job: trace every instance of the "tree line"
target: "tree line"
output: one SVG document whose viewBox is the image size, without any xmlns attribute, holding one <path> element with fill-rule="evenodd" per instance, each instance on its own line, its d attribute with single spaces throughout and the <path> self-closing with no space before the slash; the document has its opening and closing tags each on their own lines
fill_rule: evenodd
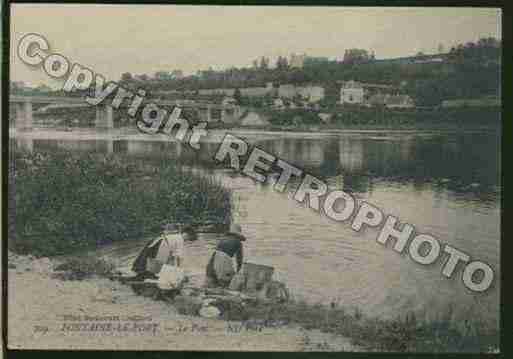
<svg viewBox="0 0 513 359">
<path fill-rule="evenodd" d="M 319 61 L 305 61 L 303 68 L 291 67 L 285 57 L 279 57 L 274 67 L 269 66 L 269 59 L 265 57 L 255 60 L 252 67 L 233 67 L 222 70 L 209 69 L 192 75 L 179 78 L 138 80 L 125 75 L 122 80 L 128 85 L 142 85 L 150 91 L 183 90 L 194 91 L 201 89 L 254 87 L 263 86 L 270 82 L 276 84 L 290 83 L 300 85 L 311 83 L 319 84 L 325 87 L 328 101 L 337 101 L 341 82 L 353 79 L 364 83 L 387 84 L 398 87 L 402 93 L 411 95 L 418 105 L 438 105 L 443 99 L 476 98 L 487 96 L 497 96 L 500 91 L 500 83 L 502 42 L 493 38 L 483 38 L 475 42 L 471 42 L 457 45 L 441 56 L 444 60 L 440 62 L 375 61 L 374 53 L 369 54 L 366 50 L 354 49 L 347 50 L 342 61 L 329 60 Z M 422 59 L 424 55 L 420 54 L 417 58 Z"/>
<path fill-rule="evenodd" d="M 439 55 L 444 60 L 440 62 L 426 62 L 383 60 L 376 60 L 373 52 L 359 49 L 346 50 L 342 61 L 331 60 L 320 58 L 305 59 L 303 67 L 291 67 L 286 58 L 280 56 L 271 68 L 269 58 L 263 57 L 254 61 L 251 67 L 232 67 L 222 70 L 207 69 L 185 77 L 179 69 L 168 73 L 160 71 L 153 76 L 147 75 L 134 76 L 128 72 L 122 75 L 120 81 L 123 86 L 132 89 L 145 88 L 149 93 L 161 91 L 189 91 L 196 92 L 201 89 L 258 87 L 271 83 L 275 85 L 288 83 L 298 85 L 314 83 L 325 87 L 326 102 L 332 103 L 338 101 L 341 81 L 354 80 L 367 83 L 395 85 L 400 91 L 413 97 L 417 105 L 426 106 L 438 105 L 444 99 L 478 98 L 486 96 L 499 96 L 500 86 L 502 42 L 494 38 L 483 38 L 475 42 L 470 42 L 452 47 L 449 52 Z M 419 53 L 416 58 L 421 60 L 426 56 Z"/>
</svg>

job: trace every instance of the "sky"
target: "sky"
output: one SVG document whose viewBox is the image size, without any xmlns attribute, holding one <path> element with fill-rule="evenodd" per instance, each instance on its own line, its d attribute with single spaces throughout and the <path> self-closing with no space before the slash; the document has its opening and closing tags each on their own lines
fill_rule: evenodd
<svg viewBox="0 0 513 359">
<path fill-rule="evenodd" d="M 169 71 L 180 69 L 189 74 L 212 67 L 216 69 L 250 66 L 253 60 L 261 56 L 269 56 L 272 65 L 278 56 L 288 56 L 292 53 L 305 53 L 311 56 L 322 56 L 341 59 L 347 48 L 361 48 L 374 51 L 377 59 L 413 55 L 420 51 L 433 54 L 441 43 L 446 50 L 456 44 L 490 36 L 501 38 L 501 9 L 481 8 L 449 8 L 345 7 L 225 6 L 119 5 L 12 4 L 11 9 L 11 80 L 22 81 L 32 85 L 45 84 L 56 87 L 41 68 L 31 68 L 17 59 L 16 46 L 23 35 L 31 32 L 43 35 L 50 44 L 51 50 L 87 67 L 111 80 L 118 80 L 123 72 L 152 75 L 157 71 Z"/>
</svg>

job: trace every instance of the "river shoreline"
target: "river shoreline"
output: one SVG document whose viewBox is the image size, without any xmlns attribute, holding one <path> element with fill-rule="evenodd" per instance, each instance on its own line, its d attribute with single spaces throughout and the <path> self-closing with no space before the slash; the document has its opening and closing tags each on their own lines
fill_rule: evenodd
<svg viewBox="0 0 513 359">
<path fill-rule="evenodd" d="M 91 349 L 114 350 L 172 350 L 317 351 L 343 352 L 364 351 L 422 352 L 429 348 L 437 352 L 498 352 L 497 334 L 487 335 L 479 332 L 479 328 L 471 328 L 472 332 L 464 335 L 455 331 L 442 322 L 436 323 L 417 322 L 414 316 L 407 315 L 404 320 L 382 321 L 362 316 L 361 311 L 350 314 L 343 308 L 308 305 L 297 303 L 268 304 L 246 308 L 251 315 L 248 320 L 233 320 L 206 318 L 195 315 L 183 315 L 173 302 L 159 301 L 135 294 L 128 286 L 101 276 L 93 275 L 81 280 L 65 280 L 55 269 L 64 259 L 15 255 L 9 251 L 8 276 L 8 348 L 13 349 L 58 349 L 62 350 Z M 431 346 L 437 342 L 436 349 Z"/>
<path fill-rule="evenodd" d="M 348 338 L 315 330 L 305 330 L 295 325 L 254 327 L 245 322 L 229 321 L 181 315 L 168 303 L 135 295 L 129 287 L 105 278 L 93 277 L 80 281 L 67 281 L 55 278 L 54 268 L 60 260 L 17 255 L 9 252 L 8 297 L 8 348 L 13 349 L 59 349 L 146 350 L 236 350 L 261 351 L 362 351 L 361 347 L 351 344 Z"/>
<path fill-rule="evenodd" d="M 461 134 L 484 133 L 500 133 L 500 127 L 487 127 L 463 129 L 454 127 L 416 129 L 418 128 L 344 128 L 317 128 L 309 129 L 301 128 L 291 129 L 234 127 L 223 129 L 207 129 L 208 135 L 200 138 L 200 143 L 221 143 L 227 134 L 256 139 L 269 138 L 289 138 L 314 139 L 347 135 L 355 136 L 361 134 L 366 135 L 370 134 L 411 135 L 423 135 L 423 136 L 454 133 Z M 42 139 L 63 140 L 77 140 L 90 141 L 95 140 L 100 141 L 105 140 L 124 141 L 182 142 L 172 136 L 161 134 L 144 134 L 135 129 L 118 128 L 107 131 L 90 128 L 86 129 L 80 128 L 75 129 L 57 128 L 35 128 L 30 131 L 19 131 L 15 128 L 9 128 L 9 138 L 21 138 L 25 140 L 38 140 Z"/>
</svg>

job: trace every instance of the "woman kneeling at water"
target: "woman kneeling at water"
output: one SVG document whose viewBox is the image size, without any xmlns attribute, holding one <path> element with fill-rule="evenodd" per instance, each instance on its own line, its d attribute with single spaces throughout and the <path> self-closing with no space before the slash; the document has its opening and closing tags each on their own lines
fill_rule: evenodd
<svg viewBox="0 0 513 359">
<path fill-rule="evenodd" d="M 160 236 L 146 245 L 133 263 L 132 269 L 137 275 L 137 279 L 156 279 L 157 275 L 164 264 L 179 267 L 183 266 L 184 250 L 184 241 L 192 241 L 196 239 L 196 232 L 192 226 L 184 226 L 178 232 L 175 225 L 168 224 L 164 226 Z"/>
<path fill-rule="evenodd" d="M 224 287 L 228 287 L 235 273 L 240 271 L 243 261 L 243 246 L 242 241 L 247 240 L 242 234 L 241 226 L 237 224 L 232 224 L 226 238 L 221 240 L 218 244 L 207 266 L 206 274 L 207 278 L 206 285 L 208 287 L 214 287 L 219 286 Z M 236 257 L 237 267 L 236 272 L 234 271 L 232 260 L 234 256 Z"/>
</svg>

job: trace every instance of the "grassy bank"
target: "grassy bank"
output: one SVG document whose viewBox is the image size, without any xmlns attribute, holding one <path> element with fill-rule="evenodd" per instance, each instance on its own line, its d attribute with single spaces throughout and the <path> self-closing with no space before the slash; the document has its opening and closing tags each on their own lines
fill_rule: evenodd
<svg viewBox="0 0 513 359">
<path fill-rule="evenodd" d="M 168 222 L 197 223 L 213 222 L 218 223 L 228 223 L 231 215 L 231 193 L 214 180 L 194 175 L 167 159 L 135 158 L 117 155 L 106 155 L 98 153 L 75 154 L 59 151 L 32 154 L 12 151 L 9 170 L 9 249 L 19 253 L 28 253 L 38 256 L 48 256 L 68 253 L 92 246 L 154 234 L 158 232 L 162 224 Z"/>
<path fill-rule="evenodd" d="M 490 352 L 499 349 L 499 333 L 495 330 L 489 330 L 477 321 L 470 319 L 462 325 L 458 326 L 449 319 L 431 322 L 423 319 L 417 319 L 413 311 L 391 320 L 366 317 L 360 310 L 345 308 L 334 303 L 329 306 L 320 305 L 314 305 L 302 302 L 277 303 L 261 302 L 252 305 L 240 306 L 233 305 L 224 308 L 222 318 L 229 321 L 242 321 L 243 325 L 250 327 L 259 327 L 296 324 L 307 330 L 318 329 L 322 332 L 335 334 L 345 337 L 351 338 L 352 344 L 374 351 L 415 352 Z M 189 303 L 179 302 L 174 304 L 180 313 L 188 315 L 197 315 L 198 309 Z M 452 313 L 447 313 L 449 318 Z"/>
<path fill-rule="evenodd" d="M 311 128 L 318 125 L 322 128 L 348 128 L 355 127 L 372 129 L 415 128 L 440 128 L 495 127 L 499 127 L 501 120 L 501 109 L 496 107 L 467 107 L 450 109 L 422 110 L 416 109 L 394 110 L 382 108 L 365 108 L 353 106 L 345 106 L 317 111 L 298 109 L 280 111 L 268 110 L 262 111 L 273 127 L 290 128 Z M 331 118 L 324 122 L 319 118 L 318 113 L 330 114 Z"/>
</svg>

